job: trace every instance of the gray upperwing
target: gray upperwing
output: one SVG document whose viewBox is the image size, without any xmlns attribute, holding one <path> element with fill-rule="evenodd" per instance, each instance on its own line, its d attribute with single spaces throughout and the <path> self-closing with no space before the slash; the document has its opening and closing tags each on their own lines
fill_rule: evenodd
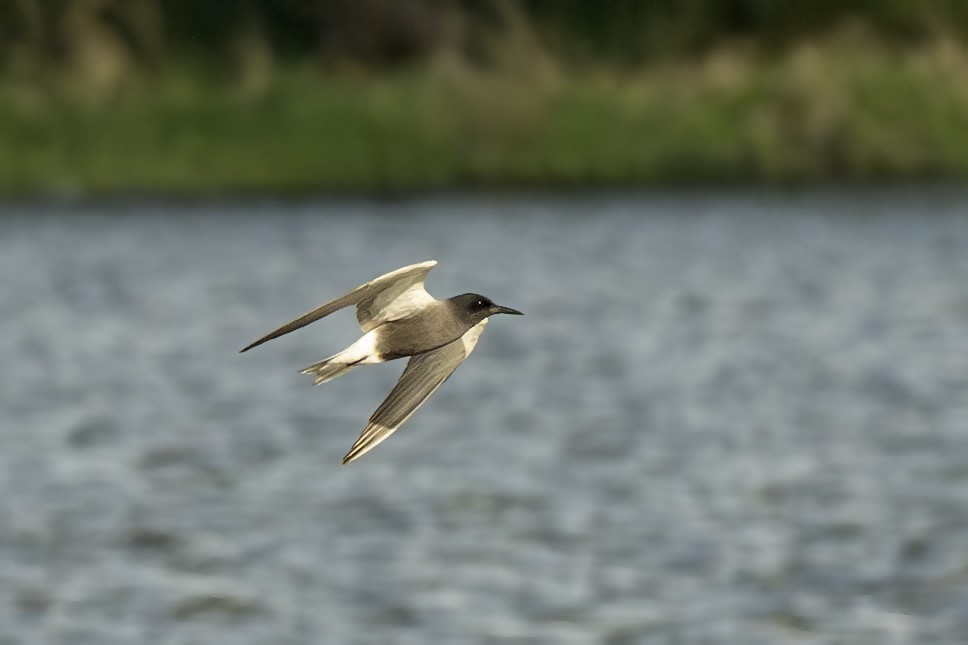
<svg viewBox="0 0 968 645">
<path fill-rule="evenodd" d="M 371 450 L 390 435 L 414 413 L 453 373 L 474 348 L 478 338 L 486 323 L 485 319 L 457 340 L 432 351 L 413 356 L 396 384 L 387 397 L 370 418 L 368 424 L 342 461 L 345 465 Z"/>
<path fill-rule="evenodd" d="M 339 298 L 323 305 L 286 324 L 242 349 L 240 353 L 301 328 L 350 305 L 357 305 L 357 317 L 364 332 L 369 331 L 386 320 L 381 314 L 395 315 L 398 310 L 406 310 L 408 304 L 423 301 L 424 297 L 432 299 L 423 289 L 423 281 L 430 270 L 436 265 L 436 261 L 429 261 L 401 268 L 379 277 L 359 287 Z M 394 307 L 394 301 L 402 297 L 403 302 Z"/>
<path fill-rule="evenodd" d="M 243 353 L 266 342 L 292 332 L 348 306 L 355 304 L 359 298 L 358 292 L 354 291 L 338 299 L 325 304 L 314 310 L 305 314 L 270 333 L 247 346 L 239 352 Z"/>
</svg>

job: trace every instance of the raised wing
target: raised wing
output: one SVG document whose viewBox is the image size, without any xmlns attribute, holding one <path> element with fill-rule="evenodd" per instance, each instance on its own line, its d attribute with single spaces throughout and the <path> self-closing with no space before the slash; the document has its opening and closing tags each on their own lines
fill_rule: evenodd
<svg viewBox="0 0 968 645">
<path fill-rule="evenodd" d="M 357 303 L 357 318 L 364 334 L 385 322 L 405 317 L 436 300 L 424 289 L 424 282 L 429 271 L 438 263 L 432 260 L 399 269 L 380 277 L 358 289 L 360 297 Z"/>
<path fill-rule="evenodd" d="M 432 351 L 413 356 L 400 378 L 388 396 L 370 418 L 369 423 L 343 459 L 343 464 L 347 464 L 371 450 L 393 433 L 445 382 L 473 350 L 486 323 L 486 318 L 469 330 L 459 339 Z"/>
<path fill-rule="evenodd" d="M 434 300 L 425 290 L 423 284 L 428 273 L 438 263 L 434 260 L 401 268 L 379 277 L 357 288 L 343 296 L 301 316 L 245 347 L 240 353 L 303 327 L 350 305 L 357 305 L 357 318 L 363 331 L 367 332 L 384 322 L 403 317 Z"/>
</svg>

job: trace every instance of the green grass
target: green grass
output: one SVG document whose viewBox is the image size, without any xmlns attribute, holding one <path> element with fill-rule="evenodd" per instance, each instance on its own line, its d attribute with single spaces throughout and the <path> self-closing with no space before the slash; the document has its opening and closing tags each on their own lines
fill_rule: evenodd
<svg viewBox="0 0 968 645">
<path fill-rule="evenodd" d="M 460 186 L 650 185 L 717 182 L 883 181 L 897 179 L 968 179 L 968 50 L 944 39 L 925 48 L 898 52 L 838 36 L 799 47 L 773 60 L 724 48 L 701 60 L 631 71 L 589 70 L 567 74 L 553 66 L 503 72 L 479 72 L 451 63 L 384 77 L 328 76 L 300 67 L 277 67 L 264 93 L 245 97 L 234 87 L 188 74 L 164 73 L 124 88 L 113 98 L 83 99 L 53 84 L 0 83 L 0 194 L 17 196 L 60 192 L 94 194 L 140 191 L 181 194 L 233 191 L 390 191 Z"/>
</svg>

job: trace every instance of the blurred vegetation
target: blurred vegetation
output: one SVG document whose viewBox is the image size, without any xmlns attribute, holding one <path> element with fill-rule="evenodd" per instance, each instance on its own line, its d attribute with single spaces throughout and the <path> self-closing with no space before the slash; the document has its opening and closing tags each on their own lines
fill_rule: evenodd
<svg viewBox="0 0 968 645">
<path fill-rule="evenodd" d="M 570 0 L 6 0 L 0 4 L 0 193 L 150 191 L 404 189 L 473 184 L 620 184 L 743 181 L 878 180 L 894 178 L 968 178 L 968 3 L 963 0 L 676 0 L 591 2 Z"/>
</svg>

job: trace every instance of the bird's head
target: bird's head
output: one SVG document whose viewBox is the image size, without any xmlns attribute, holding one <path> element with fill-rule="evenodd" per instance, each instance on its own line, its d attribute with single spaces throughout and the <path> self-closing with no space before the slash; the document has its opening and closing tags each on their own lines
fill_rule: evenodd
<svg viewBox="0 0 968 645">
<path fill-rule="evenodd" d="M 456 314 L 473 325 L 492 315 L 502 313 L 516 315 L 524 315 L 520 311 L 507 307 L 497 305 L 487 297 L 472 293 L 466 293 L 447 299 Z"/>
</svg>

